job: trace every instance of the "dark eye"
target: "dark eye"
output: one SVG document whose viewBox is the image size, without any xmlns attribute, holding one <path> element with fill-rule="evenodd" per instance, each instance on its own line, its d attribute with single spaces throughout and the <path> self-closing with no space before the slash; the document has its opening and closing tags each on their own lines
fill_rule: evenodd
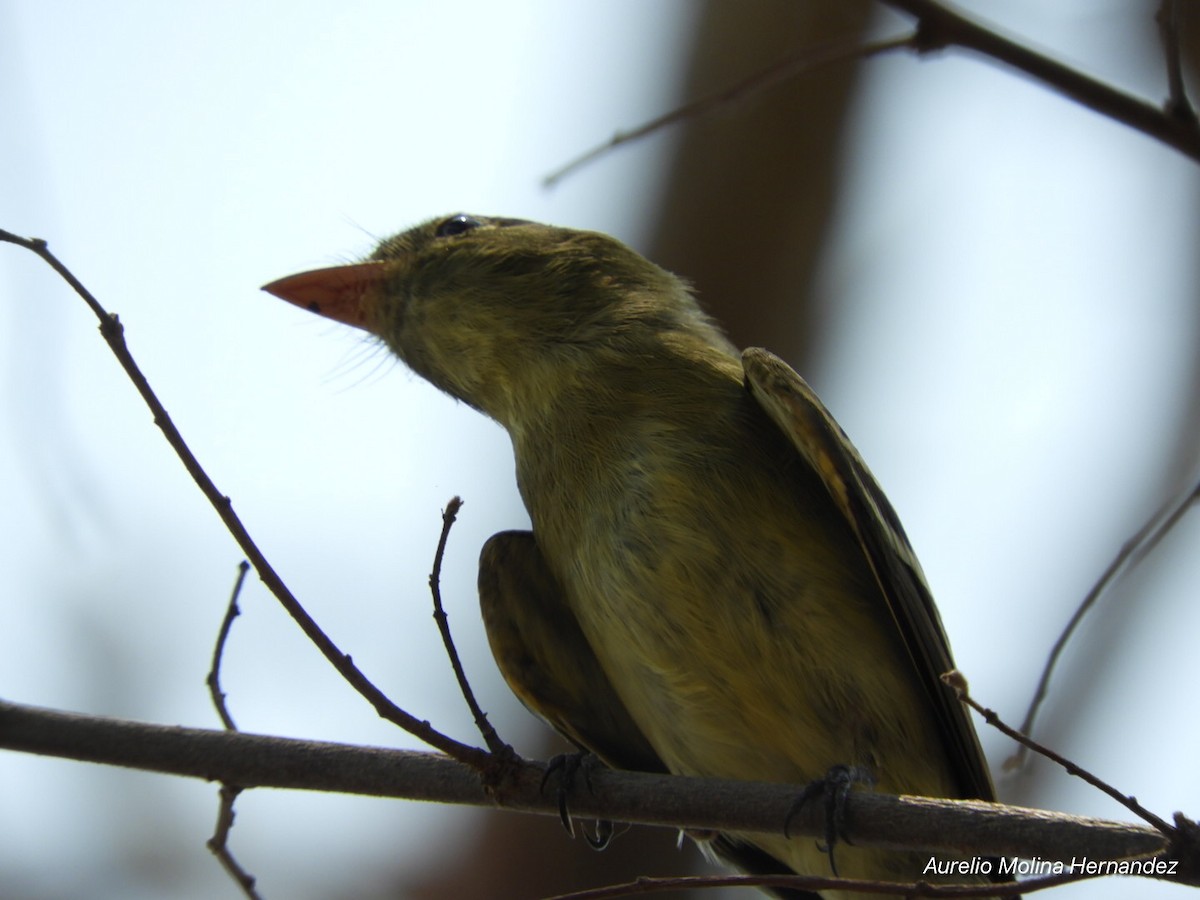
<svg viewBox="0 0 1200 900">
<path fill-rule="evenodd" d="M 470 216 L 461 213 L 442 222 L 437 227 L 435 233 L 436 237 L 456 236 L 481 226 L 481 222 Z"/>
</svg>

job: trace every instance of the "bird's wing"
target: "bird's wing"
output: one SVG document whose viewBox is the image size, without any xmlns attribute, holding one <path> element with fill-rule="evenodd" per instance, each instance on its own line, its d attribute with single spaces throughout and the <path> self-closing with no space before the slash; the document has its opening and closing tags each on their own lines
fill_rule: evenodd
<svg viewBox="0 0 1200 900">
<path fill-rule="evenodd" d="M 554 575 L 550 571 L 532 533 L 520 530 L 498 533 L 487 541 L 481 554 L 479 573 L 480 607 L 493 656 L 508 685 L 528 708 L 577 745 L 594 753 L 610 766 L 634 771 L 663 772 L 668 771 L 622 703 L 581 630 Z"/>
<path fill-rule="evenodd" d="M 946 635 L 919 565 L 896 514 L 850 441 L 807 383 L 782 360 L 761 348 L 749 348 L 741 354 L 748 390 L 823 481 L 836 506 L 856 535 L 928 696 L 964 797 L 993 800 L 994 790 L 975 730 L 960 700 L 939 678 L 954 667 Z"/>
</svg>

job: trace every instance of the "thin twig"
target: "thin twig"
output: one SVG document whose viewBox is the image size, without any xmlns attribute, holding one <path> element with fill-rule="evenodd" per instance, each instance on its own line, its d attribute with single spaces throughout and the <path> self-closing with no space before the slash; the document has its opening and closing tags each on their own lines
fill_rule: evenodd
<svg viewBox="0 0 1200 900">
<path fill-rule="evenodd" d="M 992 710 L 981 705 L 970 696 L 966 679 L 957 669 L 941 675 L 942 681 L 955 690 L 960 700 L 978 712 L 987 723 L 1023 746 L 1061 766 L 1070 774 L 1080 778 L 1107 795 L 1138 816 L 1169 838 L 1174 835 L 1174 827 L 1137 802 L 1136 797 L 1125 795 L 1092 773 L 1008 725 Z"/>
<path fill-rule="evenodd" d="M 1150 554 L 1200 497 L 1200 481 L 1182 494 L 1172 497 L 1158 509 L 1142 527 L 1122 545 L 1121 549 L 1083 599 L 1060 634 L 1048 656 L 1020 730 L 1026 735 L 1031 734 L 1039 710 L 1047 695 L 1051 677 L 1067 645 L 1085 616 L 1113 584 Z M 1023 748 L 1005 763 L 1005 769 L 1017 768 L 1024 762 L 1025 754 Z"/>
<path fill-rule="evenodd" d="M 342 652 L 305 610 L 267 560 L 233 509 L 230 498 L 222 494 L 194 456 L 133 358 L 125 342 L 122 325 L 115 314 L 109 314 L 79 280 L 52 254 L 44 240 L 24 238 L 0 229 L 0 242 L 12 243 L 34 252 L 61 276 L 86 302 L 100 321 L 101 334 L 153 414 L 154 420 L 185 467 L 270 591 L 313 643 L 349 684 L 371 703 L 378 714 L 430 745 L 482 771 L 488 764 L 489 756 L 483 749 L 463 744 L 433 729 L 427 721 L 419 720 L 396 705 L 356 667 L 350 656 Z"/>
<path fill-rule="evenodd" d="M 1156 18 L 1163 47 L 1168 78 L 1169 92 L 1165 108 L 1167 114 L 1183 121 L 1196 123 L 1197 115 L 1188 98 L 1183 77 L 1182 56 L 1178 24 L 1179 6 L 1176 0 L 1161 0 Z"/>
<path fill-rule="evenodd" d="M 229 851 L 227 841 L 235 819 L 234 804 L 242 789 L 224 783 L 219 791 L 220 801 L 217 823 L 212 838 L 206 843 L 209 849 L 250 900 L 261 900 L 261 896 L 256 889 L 256 879 L 240 866 Z"/>
<path fill-rule="evenodd" d="M 242 788 L 225 782 L 219 790 L 219 804 L 217 822 L 213 835 L 207 842 L 207 846 L 227 872 L 251 900 L 261 900 L 255 888 L 256 879 L 237 862 L 228 846 L 229 835 L 235 819 L 234 804 Z M 239 564 L 236 578 L 214 648 L 210 671 L 206 679 L 214 706 L 226 729 L 234 732 L 238 730 L 227 708 L 225 693 L 220 689 L 220 670 L 224 649 L 234 620 L 240 613 L 237 602 L 250 566 L 244 559 Z"/>
<path fill-rule="evenodd" d="M 718 92 L 690 102 L 627 131 L 617 132 L 610 140 L 587 151 L 544 178 L 542 187 L 551 188 L 568 175 L 623 144 L 638 140 L 677 122 L 695 118 L 763 91 L 788 79 L 812 72 L 829 65 L 850 60 L 866 59 L 882 53 L 912 45 L 916 35 L 910 34 L 865 44 L 856 41 L 839 43 L 820 48 L 806 48 Z"/>
<path fill-rule="evenodd" d="M 225 694 L 220 687 L 220 668 L 224 650 L 234 619 L 241 613 L 237 602 L 250 566 L 248 562 L 244 560 L 238 564 L 238 573 L 215 644 L 209 673 L 206 680 L 214 706 L 226 729 L 236 731 L 237 727 L 228 711 Z"/>
<path fill-rule="evenodd" d="M 450 499 L 442 513 L 443 524 L 435 554 L 429 582 L 434 610 L 433 614 L 462 695 L 487 746 L 491 752 L 502 759 L 510 759 L 516 756 L 512 748 L 502 740 L 479 705 L 467 678 L 453 640 L 440 592 L 440 575 L 449 533 L 463 504 L 462 499 L 456 496 Z"/>
<path fill-rule="evenodd" d="M 1194 118 L 1189 120 L 1168 113 L 1161 108 L 1117 89 L 1003 36 L 992 26 L 971 18 L 948 5 L 934 0 L 881 0 L 885 4 L 914 16 L 918 21 L 918 50 L 926 52 L 953 46 L 975 51 L 1027 74 L 1035 80 L 1082 105 L 1157 140 L 1196 161 L 1200 161 L 1200 131 Z"/>
</svg>

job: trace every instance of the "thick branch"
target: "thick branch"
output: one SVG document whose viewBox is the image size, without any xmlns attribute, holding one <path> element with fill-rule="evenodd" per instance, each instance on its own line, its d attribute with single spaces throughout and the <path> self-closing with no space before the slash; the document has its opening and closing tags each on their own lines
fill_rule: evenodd
<svg viewBox="0 0 1200 900">
<path fill-rule="evenodd" d="M 219 781 L 244 788 L 267 787 L 327 791 L 491 807 L 558 816 L 556 791 L 542 788 L 543 766 L 535 764 L 512 767 L 510 776 L 488 791 L 475 770 L 438 754 L 271 737 L 241 733 L 155 725 L 54 711 L 0 701 L 0 748 Z M 1145 856 L 1163 850 L 1164 836 L 1141 826 L 973 801 L 946 801 L 856 791 L 846 813 L 846 835 L 858 846 L 896 847 L 967 856 L 990 855 L 1071 859 L 1081 856 L 1105 860 Z M 681 777 L 603 770 L 592 773 L 590 786 L 574 790 L 569 802 L 573 815 L 662 826 L 777 833 L 797 795 L 797 786 Z M 821 804 L 811 804 L 792 820 L 794 833 L 822 837 Z"/>
</svg>

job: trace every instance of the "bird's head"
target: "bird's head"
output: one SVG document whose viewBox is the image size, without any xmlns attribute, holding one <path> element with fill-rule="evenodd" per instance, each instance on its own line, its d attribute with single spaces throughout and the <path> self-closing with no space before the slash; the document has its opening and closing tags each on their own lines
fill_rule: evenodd
<svg viewBox="0 0 1200 900">
<path fill-rule="evenodd" d="M 549 402 L 565 386 L 578 383 L 605 365 L 635 364 L 686 338 L 727 353 L 729 344 L 699 309 L 683 282 L 610 236 L 599 233 L 560 228 L 514 219 L 457 214 L 423 224 L 384 240 L 365 262 L 302 273 L 268 284 L 264 289 L 297 305 L 377 335 L 416 372 L 444 390 L 510 426 L 526 409 Z"/>
</svg>

